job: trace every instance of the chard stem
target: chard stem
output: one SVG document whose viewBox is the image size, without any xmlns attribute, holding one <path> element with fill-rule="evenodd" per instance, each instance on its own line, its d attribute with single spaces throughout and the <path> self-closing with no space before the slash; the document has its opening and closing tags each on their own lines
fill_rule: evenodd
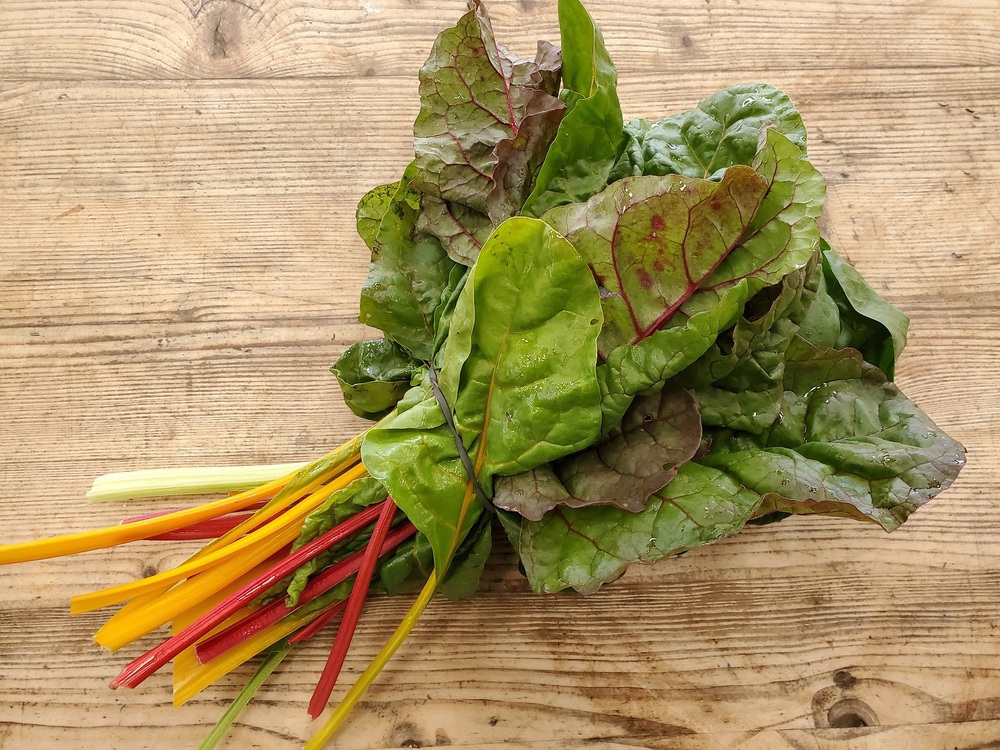
<svg viewBox="0 0 1000 750">
<path fill-rule="evenodd" d="M 316 575 L 304 588 L 295 607 L 290 609 L 283 598 L 276 600 L 254 612 L 242 620 L 204 640 L 196 646 L 196 654 L 199 661 L 204 664 L 211 662 L 267 628 L 296 612 L 354 574 L 359 570 L 364 550 L 360 550 Z M 415 527 L 407 521 L 390 533 L 381 548 L 380 556 L 391 552 L 416 533 Z"/>
<path fill-rule="evenodd" d="M 106 474 L 95 479 L 87 496 L 93 503 L 142 498 L 244 491 L 297 472 L 305 463 L 280 464 L 230 467 L 163 468 Z"/>
<path fill-rule="evenodd" d="M 111 684 L 112 689 L 123 686 L 134 688 L 182 651 L 189 647 L 225 620 L 303 564 L 352 535 L 376 519 L 382 511 L 382 503 L 368 508 L 327 532 L 287 557 L 232 595 L 180 632 L 131 662 Z"/>
<path fill-rule="evenodd" d="M 286 642 L 270 653 L 260 665 L 254 674 L 213 728 L 211 732 L 199 746 L 198 750 L 213 750 L 224 737 L 233 723 L 246 707 L 252 698 L 289 652 L 290 648 L 290 642 Z"/>
<path fill-rule="evenodd" d="M 320 715 L 326 706 L 341 670 L 369 591 L 370 584 L 382 546 L 389 532 L 396 510 L 395 502 L 390 497 L 385 500 L 371 537 L 364 551 L 355 582 L 350 594 L 344 616 L 339 628 L 328 658 L 309 704 L 309 714 L 314 719 Z"/>
<path fill-rule="evenodd" d="M 432 571 L 422 591 L 392 636 L 365 670 L 321 728 L 305 746 L 303 750 L 321 750 L 343 722 L 398 649 L 415 626 L 437 588 L 437 571 Z"/>
</svg>

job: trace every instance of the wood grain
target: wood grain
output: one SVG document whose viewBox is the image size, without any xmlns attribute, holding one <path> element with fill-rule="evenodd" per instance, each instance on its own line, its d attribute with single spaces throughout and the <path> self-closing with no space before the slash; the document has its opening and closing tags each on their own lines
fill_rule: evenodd
<svg viewBox="0 0 1000 750">
<path fill-rule="evenodd" d="M 657 116 L 691 107 L 700 97 L 735 80 L 766 80 L 789 91 L 809 125 L 811 159 L 829 179 L 826 234 L 912 320 L 910 343 L 898 369 L 898 383 L 969 450 L 969 464 L 957 484 L 891 536 L 847 521 L 802 519 L 753 530 L 659 565 L 638 568 L 594 597 L 531 595 L 501 538 L 482 595 L 462 604 L 436 603 L 358 710 L 336 746 L 358 749 L 447 745 L 468 747 L 860 750 L 1000 748 L 1000 505 L 1000 398 L 996 385 L 1000 314 L 1000 11 L 997 0 L 818 2 L 799 0 L 679 0 L 669 3 L 591 1 L 621 71 L 622 106 L 630 115 Z M 354 314 L 368 259 L 353 227 L 354 205 L 367 188 L 396 178 L 410 156 L 410 127 L 417 110 L 415 74 L 438 30 L 461 12 L 463 2 L 162 0 L 0 2 L 0 461 L 0 541 L 15 541 L 106 524 L 156 504 L 86 505 L 82 494 L 99 473 L 151 466 L 305 460 L 358 431 L 325 367 L 364 332 Z M 225 680 L 179 711 L 171 708 L 168 676 L 156 676 L 139 691 L 110 692 L 105 685 L 144 643 L 109 657 L 90 642 L 102 614 L 67 617 L 68 596 L 164 569 L 184 558 L 191 546 L 143 544 L 0 570 L 0 748 L 194 748 L 248 673 Z M 295 748 L 311 734 L 304 707 L 326 654 L 316 643 L 288 660 L 235 728 L 228 747 Z M 491 2 L 500 37 L 526 52 L 538 36 L 557 39 L 554 1 Z M 404 612 L 408 602 L 378 600 L 363 619 L 345 671 L 356 676 Z"/>
</svg>

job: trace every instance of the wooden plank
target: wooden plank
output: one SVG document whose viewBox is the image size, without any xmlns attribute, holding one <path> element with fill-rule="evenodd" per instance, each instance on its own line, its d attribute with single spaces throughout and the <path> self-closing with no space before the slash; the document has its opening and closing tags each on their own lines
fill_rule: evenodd
<svg viewBox="0 0 1000 750">
<path fill-rule="evenodd" d="M 970 462 L 956 486 L 891 535 L 848 521 L 800 519 L 753 530 L 659 565 L 640 567 L 592 598 L 531 596 L 501 538 L 481 596 L 459 605 L 438 602 L 358 710 L 338 747 L 369 748 L 452 744 L 471 748 L 596 746 L 612 748 L 1000 748 L 1000 559 L 997 357 L 1000 269 L 1000 15 L 995 1 L 834 3 L 751 0 L 689 0 L 660 4 L 590 2 L 622 67 L 622 106 L 631 115 L 655 117 L 692 106 L 700 97 L 735 80 L 766 80 L 789 90 L 810 126 L 810 157 L 829 179 L 827 235 L 883 293 L 912 316 L 911 340 L 897 373 L 901 386 L 970 450 Z M 353 229 L 353 206 L 367 187 L 396 178 L 410 156 L 410 126 L 417 109 L 415 73 L 443 19 L 458 16 L 462 2 L 267 3 L 75 2 L 6 0 L 0 14 L 0 407 L 5 415 L 0 440 L 0 540 L 11 541 L 112 523 L 157 504 L 87 506 L 82 497 L 93 475 L 154 465 L 306 460 L 357 432 L 363 424 L 345 409 L 326 366 L 365 332 L 354 317 L 368 258 Z M 0 747 L 195 747 L 248 672 L 223 681 L 178 712 L 170 708 L 168 676 L 155 676 L 143 690 L 111 693 L 105 684 L 151 638 L 109 657 L 89 641 L 102 615 L 65 616 L 68 596 L 174 566 L 193 546 L 149 544 L 0 570 Z M 230 746 L 293 748 L 311 734 L 304 708 L 325 653 L 313 643 L 289 660 L 234 732 Z M 553 2 L 492 2 L 501 35 L 526 52 L 536 36 L 556 37 Z M 377 600 L 362 623 L 346 671 L 356 676 L 407 607 L 404 600 Z M 862 719 L 878 727 L 831 728 Z"/>
<path fill-rule="evenodd" d="M 466 4 L 460 0 L 408 2 L 401 0 L 336 0 L 326 3 L 190 0 L 85 0 L 81 2 L 8 0 L 0 11 L 0 69 L 5 80 L 80 79 L 300 78 L 322 76 L 413 75 L 426 58 L 433 39 L 449 19 L 458 19 Z M 670 75 L 740 68 L 749 57 L 765 60 L 776 69 L 788 68 L 814 72 L 853 69 L 921 69 L 927 66 L 995 66 L 1000 52 L 1000 29 L 994 0 L 949 0 L 945 2 L 818 2 L 810 0 L 681 0 L 664 5 L 625 0 L 614 5 L 590 4 L 626 76 L 643 69 L 670 71 Z M 533 51 L 537 38 L 559 41 L 554 0 L 496 0 L 489 6 L 501 38 L 524 55 Z"/>
</svg>

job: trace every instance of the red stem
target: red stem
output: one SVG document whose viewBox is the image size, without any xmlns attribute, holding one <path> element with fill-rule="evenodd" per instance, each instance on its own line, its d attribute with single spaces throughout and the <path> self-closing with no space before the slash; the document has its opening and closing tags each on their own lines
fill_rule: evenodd
<svg viewBox="0 0 1000 750">
<path fill-rule="evenodd" d="M 350 594 L 344 616 L 336 635 L 328 658 L 309 704 L 308 712 L 313 719 L 317 718 L 325 708 L 341 671 L 367 596 L 371 579 L 374 573 L 380 550 L 390 529 L 396 509 L 393 499 L 389 497 L 385 502 L 365 552 L 354 584 Z"/>
<path fill-rule="evenodd" d="M 295 608 L 288 607 L 284 599 L 278 599 L 255 611 L 236 623 L 204 640 L 196 646 L 196 655 L 200 663 L 204 664 L 216 658 L 262 630 L 279 621 L 297 609 L 311 602 L 345 580 L 358 571 L 365 551 L 360 550 L 315 576 L 303 590 Z M 380 551 L 381 556 L 393 551 L 401 544 L 416 533 L 416 528 L 406 520 L 390 533 Z"/>
<path fill-rule="evenodd" d="M 125 686 L 134 688 L 182 651 L 190 646 L 230 616 L 302 565 L 338 542 L 342 541 L 373 521 L 382 511 L 385 503 L 373 505 L 332 529 L 301 548 L 258 577 L 177 634 L 128 664 L 111 684 L 112 688 Z"/>
<path fill-rule="evenodd" d="M 128 518 L 122 520 L 119 525 L 125 525 L 178 512 L 185 509 L 171 509 L 169 510 L 162 510 Z M 255 511 L 264 507 L 268 501 L 262 501 L 240 509 L 244 512 L 249 511 Z M 229 515 L 224 515 L 217 518 L 225 518 Z"/>
<path fill-rule="evenodd" d="M 252 517 L 254 513 L 242 513 L 240 514 L 232 514 L 190 525 L 184 528 L 149 537 L 149 540 L 160 541 L 181 541 L 215 539 L 225 534 L 246 520 Z"/>
<path fill-rule="evenodd" d="M 288 639 L 290 645 L 310 639 L 332 621 L 336 615 L 342 612 L 347 607 L 347 599 L 335 603 L 319 616 Z"/>
</svg>

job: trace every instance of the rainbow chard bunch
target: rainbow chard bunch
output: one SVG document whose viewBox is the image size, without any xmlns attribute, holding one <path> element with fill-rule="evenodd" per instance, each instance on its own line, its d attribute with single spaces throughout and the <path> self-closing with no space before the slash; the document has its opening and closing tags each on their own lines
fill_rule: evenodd
<svg viewBox="0 0 1000 750">
<path fill-rule="evenodd" d="M 436 592 L 455 599 L 476 591 L 497 524 L 507 533 L 533 590 L 593 592 L 637 562 L 651 562 L 796 513 L 848 517 L 892 530 L 957 477 L 965 452 L 891 383 L 905 341 L 907 320 L 821 239 L 818 226 L 826 183 L 807 157 L 804 123 L 785 94 L 765 84 L 740 84 L 710 95 L 693 110 L 655 121 L 622 121 L 615 70 L 599 32 L 578 0 L 559 0 L 562 51 L 543 41 L 533 59 L 520 58 L 496 41 L 483 3 L 475 0 L 456 26 L 441 33 L 420 76 L 421 108 L 414 127 L 414 158 L 399 181 L 370 190 L 358 206 L 358 231 L 371 250 L 371 272 L 360 297 L 361 321 L 385 335 L 350 347 L 333 367 L 352 411 L 378 421 L 362 435 L 308 466 L 263 471 L 266 483 L 196 472 L 115 476 L 95 482 L 94 495 L 104 498 L 226 489 L 242 492 L 195 508 L 131 520 L 110 529 L 0 548 L 0 564 L 74 553 L 141 539 L 208 539 L 208 545 L 174 570 L 72 600 L 74 613 L 127 601 L 95 637 L 113 651 L 170 622 L 172 637 L 128 665 L 111 685 L 133 687 L 172 660 L 178 704 L 258 653 L 268 656 L 203 747 L 210 748 L 293 645 L 340 617 L 335 641 L 308 710 L 314 718 L 326 708 L 368 593 L 420 591 L 408 615 L 307 747 L 323 746 L 405 638 Z"/>
</svg>

